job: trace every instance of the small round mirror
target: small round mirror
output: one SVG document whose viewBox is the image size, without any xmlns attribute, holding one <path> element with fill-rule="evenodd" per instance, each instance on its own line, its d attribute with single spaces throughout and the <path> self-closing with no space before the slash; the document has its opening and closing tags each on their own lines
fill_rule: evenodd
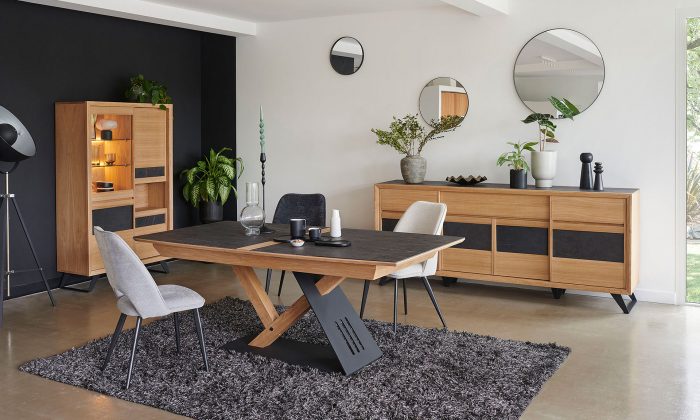
<svg viewBox="0 0 700 420">
<path fill-rule="evenodd" d="M 333 44 L 330 54 L 330 64 L 336 72 L 342 75 L 351 75 L 358 71 L 363 62 L 364 56 L 364 51 L 362 46 L 357 39 L 350 37 L 342 37 Z"/>
<path fill-rule="evenodd" d="M 419 100 L 419 110 L 422 117 L 429 125 L 434 126 L 443 118 L 449 116 L 456 116 L 462 119 L 466 116 L 469 106 L 469 98 L 465 89 L 461 83 L 450 77 L 438 77 L 427 83 L 421 92 Z"/>
<path fill-rule="evenodd" d="M 557 112 L 548 100 L 552 97 L 566 98 L 582 112 L 593 104 L 600 92 L 604 83 L 605 71 L 602 55 L 596 45 L 586 36 L 576 31 L 567 29 L 553 29 L 542 32 L 531 39 L 522 49 L 517 57 L 514 69 L 514 82 L 517 93 L 524 104 L 533 112 L 551 114 L 557 116 Z"/>
</svg>

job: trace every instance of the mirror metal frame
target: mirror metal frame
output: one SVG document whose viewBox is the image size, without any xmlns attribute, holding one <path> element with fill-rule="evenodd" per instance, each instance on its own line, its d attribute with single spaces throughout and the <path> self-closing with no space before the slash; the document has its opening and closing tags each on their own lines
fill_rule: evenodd
<svg viewBox="0 0 700 420">
<path fill-rule="evenodd" d="M 427 82 L 423 86 L 419 95 L 418 100 L 418 110 L 420 115 L 423 120 L 428 126 L 433 127 L 428 120 L 424 116 L 420 106 L 421 98 L 423 92 L 430 82 L 436 79 L 450 79 L 454 80 L 461 85 L 464 90 L 465 94 L 467 97 L 467 101 L 468 105 L 465 113 L 461 120 L 464 120 L 468 114 L 471 103 L 469 94 L 466 88 L 460 81 L 453 77 L 449 76 L 438 76 L 432 78 Z"/>
<path fill-rule="evenodd" d="M 518 59 L 527 45 L 533 40 L 539 36 L 550 31 L 557 30 L 566 30 L 578 33 L 590 41 L 596 48 L 600 54 L 601 60 L 603 63 L 603 80 L 599 90 L 596 96 L 588 107 L 580 111 L 582 113 L 589 109 L 598 99 L 605 85 L 606 73 L 606 64 L 602 53 L 598 45 L 585 34 L 577 30 L 561 27 L 554 28 L 550 28 L 542 31 L 529 38 L 527 42 L 520 48 L 514 62 L 512 74 L 513 84 L 516 94 L 523 105 L 531 112 L 535 112 L 527 106 L 518 92 L 515 77 L 516 79 L 516 72 L 515 74 Z M 564 117 L 556 117 L 553 119 L 561 119 Z"/>
<path fill-rule="evenodd" d="M 336 74 L 343 76 L 348 76 L 358 73 L 364 63 L 365 55 L 364 47 L 360 41 L 354 37 L 350 36 L 342 36 L 335 40 L 332 44 L 329 53 L 329 64 Z M 359 66 L 353 73 L 349 74 L 343 74 L 338 72 L 333 66 L 331 62 L 332 53 L 335 46 L 339 41 L 346 38 L 349 38 L 357 42 L 362 52 L 362 59 Z"/>
</svg>

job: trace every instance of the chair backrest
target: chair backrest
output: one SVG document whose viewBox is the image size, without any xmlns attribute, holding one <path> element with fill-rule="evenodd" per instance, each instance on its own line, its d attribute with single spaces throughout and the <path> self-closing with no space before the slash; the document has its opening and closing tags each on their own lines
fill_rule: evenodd
<svg viewBox="0 0 700 420">
<path fill-rule="evenodd" d="M 440 233 L 446 216 L 447 208 L 446 204 L 421 201 L 417 201 L 410 205 L 395 226 L 394 232 L 429 234 L 436 235 Z"/>
<path fill-rule="evenodd" d="M 320 194 L 301 194 L 289 193 L 281 197 L 276 208 L 273 219 L 273 223 L 285 224 L 289 223 L 289 220 L 295 218 L 302 218 L 307 220 L 307 226 L 318 226 L 322 227 L 326 225 L 326 201 L 324 195 Z"/>
<path fill-rule="evenodd" d="M 171 312 L 168 308 L 154 280 L 144 265 L 136 254 L 120 236 L 115 233 L 106 231 L 99 227 L 95 227 L 94 232 L 99 250 L 104 263 L 108 280 L 118 299 L 126 297 L 142 318 L 146 318 L 167 315 Z"/>
<path fill-rule="evenodd" d="M 437 235 L 441 233 L 447 210 L 447 206 L 443 203 L 437 203 L 421 201 L 412 203 L 402 216 L 394 228 L 394 232 L 416 233 Z M 436 274 L 438 254 L 435 255 L 422 263 L 423 267 L 423 276 L 428 276 Z"/>
</svg>

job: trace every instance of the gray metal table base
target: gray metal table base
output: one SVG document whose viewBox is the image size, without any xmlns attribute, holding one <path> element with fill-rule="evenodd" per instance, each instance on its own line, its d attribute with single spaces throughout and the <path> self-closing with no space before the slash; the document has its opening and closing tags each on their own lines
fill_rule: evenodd
<svg viewBox="0 0 700 420">
<path fill-rule="evenodd" d="M 337 287 L 323 297 L 314 284 L 322 277 L 317 275 L 295 272 L 294 274 L 331 346 L 318 345 L 280 338 L 264 349 L 247 345 L 255 336 L 243 337 L 225 344 L 222 348 L 230 351 L 249 352 L 276 359 L 292 364 L 312 367 L 329 372 L 341 372 L 347 375 L 351 375 L 381 357 L 382 353 L 361 319 L 357 314 L 340 287 Z"/>
</svg>

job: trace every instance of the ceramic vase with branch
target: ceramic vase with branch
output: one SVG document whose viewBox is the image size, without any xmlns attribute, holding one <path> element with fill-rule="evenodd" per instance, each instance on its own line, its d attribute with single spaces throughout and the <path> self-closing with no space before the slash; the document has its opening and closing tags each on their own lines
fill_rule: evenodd
<svg viewBox="0 0 700 420">
<path fill-rule="evenodd" d="M 539 151 L 531 151 L 532 174 L 537 188 L 551 188 L 556 172 L 557 152 L 552 150 L 546 150 L 547 143 L 558 143 L 555 134 L 557 126 L 551 121 L 556 117 L 550 114 L 534 113 L 525 118 L 522 122 L 526 124 L 536 122 L 538 127 L 538 135 Z M 572 103 L 565 98 L 560 100 L 554 97 L 550 97 L 549 102 L 559 113 L 559 118 L 572 119 L 581 112 Z"/>
<path fill-rule="evenodd" d="M 390 146 L 405 156 L 401 161 L 400 167 L 404 181 L 410 184 L 419 184 L 424 181 L 427 168 L 427 160 L 420 155 L 424 147 L 431 141 L 444 137 L 442 134 L 455 130 L 463 122 L 463 117 L 457 116 L 444 116 L 438 122 L 432 121 L 428 130 L 418 122 L 418 115 L 409 114 L 402 118 L 393 117 L 389 130 L 374 129 L 370 131 L 377 136 L 377 144 Z"/>
</svg>

